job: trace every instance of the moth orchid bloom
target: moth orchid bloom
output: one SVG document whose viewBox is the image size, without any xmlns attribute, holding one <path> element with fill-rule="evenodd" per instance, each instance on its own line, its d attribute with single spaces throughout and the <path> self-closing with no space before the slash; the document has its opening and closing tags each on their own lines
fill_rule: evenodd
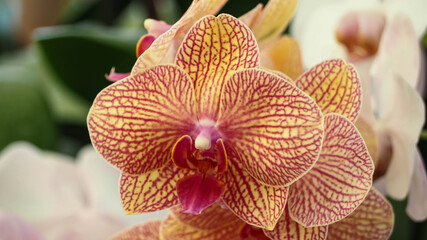
<svg viewBox="0 0 427 240">
<path fill-rule="evenodd" d="M 211 16 L 204 17 L 191 28 L 179 49 L 174 65 L 158 65 L 119 81 L 106 88 L 96 97 L 88 116 L 88 127 L 93 145 L 108 162 L 122 171 L 120 186 L 123 207 L 126 213 L 135 214 L 169 208 L 180 203 L 184 212 L 196 214 L 220 199 L 234 213 L 251 224 L 265 228 L 272 229 L 283 211 L 288 193 L 288 186 L 304 175 L 317 160 L 323 136 L 323 117 L 316 103 L 306 94 L 294 86 L 287 78 L 260 69 L 258 46 L 252 33 L 243 23 L 231 16 L 223 14 L 217 17 Z"/>
<path fill-rule="evenodd" d="M 110 186 L 119 180 L 119 172 L 106 163 L 91 146 L 84 147 L 78 154 L 76 161 L 64 155 L 51 152 L 42 151 L 28 143 L 18 142 L 10 145 L 1 152 L 0 159 L 0 191 L 3 195 L 0 199 L 0 229 L 0 239 L 23 239 L 18 236 L 28 239 L 105 239 L 120 230 L 136 223 L 140 223 L 156 216 L 160 217 L 165 216 L 161 212 L 138 216 L 128 216 L 123 213 L 120 207 L 120 198 Z M 96 172 L 91 171 L 96 168 Z"/>
<path fill-rule="evenodd" d="M 110 239 L 117 240 L 158 240 L 162 239 L 167 240 L 194 240 L 198 239 L 211 240 L 220 240 L 224 239 L 233 240 L 285 240 L 316 239 L 320 240 L 327 239 L 333 240 L 337 239 L 344 240 L 364 240 L 368 239 L 383 240 L 388 239 L 392 231 L 394 222 L 394 217 L 392 207 L 382 195 L 372 188 L 363 202 L 352 214 L 340 221 L 328 226 L 307 228 L 296 222 L 290 218 L 289 214 L 285 211 L 274 229 L 270 231 L 252 226 L 246 223 L 227 210 L 218 205 L 214 205 L 208 208 L 200 215 L 196 216 L 180 213 L 179 208 L 172 208 L 168 217 L 162 221 L 158 220 L 140 224 L 125 230 L 115 235 Z"/>
<path fill-rule="evenodd" d="M 165 22 L 152 19 L 148 19 L 144 21 L 144 27 L 148 30 L 148 34 L 143 35 L 139 40 L 136 46 L 136 54 L 138 58 L 133 69 L 131 74 L 141 73 L 145 69 L 161 63 L 173 63 L 177 50 L 189 29 L 194 23 L 206 15 L 216 14 L 228 0 L 193 0 L 193 2 L 181 18 L 172 26 L 165 23 Z M 116 73 L 113 68 L 110 73 L 106 78 L 113 82 L 120 80 L 130 75 L 130 73 Z"/>
<path fill-rule="evenodd" d="M 298 42 L 293 38 L 286 35 L 281 35 L 287 26 L 295 11 L 299 0 L 270 0 L 265 7 L 260 4 L 251 11 L 239 18 L 241 20 L 248 26 L 250 27 L 256 38 L 260 46 L 261 60 L 263 67 L 274 70 L 287 74 L 291 79 L 295 79 L 303 73 L 302 59 Z"/>
<path fill-rule="evenodd" d="M 427 179 L 423 162 L 416 148 L 418 140 L 425 118 L 425 107 L 420 95 L 425 86 L 422 51 L 417 40 L 424 31 L 427 24 L 427 16 L 424 10 L 427 2 L 415 0 L 408 1 L 345 1 L 339 0 L 320 5 L 319 1 L 304 1 L 297 12 L 292 30 L 293 35 L 301 42 L 305 64 L 308 65 L 330 56 L 346 58 L 354 64 L 361 76 L 364 95 L 361 114 L 356 124 L 364 137 L 376 165 L 375 184 L 380 191 L 396 199 L 403 199 L 408 196 L 408 204 L 407 213 L 414 221 L 421 221 L 427 219 Z M 396 13 L 406 13 L 406 15 Z"/>
</svg>

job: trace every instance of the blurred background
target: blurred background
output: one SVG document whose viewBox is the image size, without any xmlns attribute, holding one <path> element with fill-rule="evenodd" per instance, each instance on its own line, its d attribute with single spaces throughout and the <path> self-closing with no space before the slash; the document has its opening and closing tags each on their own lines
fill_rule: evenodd
<svg viewBox="0 0 427 240">
<path fill-rule="evenodd" d="M 135 47 L 139 37 L 147 32 L 142 25 L 146 18 L 162 19 L 172 25 L 191 4 L 191 0 L 0 0 L 0 151 L 12 142 L 19 140 L 29 141 L 42 149 L 51 150 L 74 156 L 81 147 L 90 143 L 86 123 L 86 115 L 93 100 L 99 91 L 111 83 L 104 78 L 114 65 L 116 72 L 129 72 L 136 60 Z M 400 202 L 391 200 L 395 208 L 396 222 L 392 239 L 427 239 L 427 222 L 414 223 L 405 214 L 406 201 Z M 230 0 L 222 11 L 236 16 L 240 16 L 254 7 L 260 2 L 265 4 L 268 0 Z M 427 157 L 426 140 L 421 139 L 419 145 L 425 161 Z M 425 53 L 427 49 L 427 37 L 425 34 L 421 42 Z"/>
</svg>

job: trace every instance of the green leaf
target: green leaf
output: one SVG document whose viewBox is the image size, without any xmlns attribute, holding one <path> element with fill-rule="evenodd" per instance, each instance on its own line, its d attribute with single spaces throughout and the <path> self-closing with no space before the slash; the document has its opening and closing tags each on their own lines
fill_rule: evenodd
<svg viewBox="0 0 427 240">
<path fill-rule="evenodd" d="M 14 67 L 9 66 L 5 67 L 0 67 L 0 110 L 1 114 L 0 121 L 0 151 L 11 142 L 21 140 L 28 141 L 44 149 L 54 149 L 56 145 L 56 128 L 47 103 L 40 88 L 37 84 L 37 81 L 33 81 L 35 73 L 33 69 L 24 67 Z"/>
<path fill-rule="evenodd" d="M 112 67 L 115 67 L 117 72 L 129 72 L 136 60 L 135 51 L 136 42 L 143 33 L 134 31 L 130 33 L 128 32 L 91 26 L 61 26 L 59 27 L 53 27 L 43 28 L 36 31 L 35 38 L 38 49 L 43 61 L 43 65 L 50 71 L 55 78 L 65 86 L 84 99 L 89 103 L 91 103 L 99 91 L 111 83 L 105 79 L 105 74 L 109 72 Z"/>
</svg>

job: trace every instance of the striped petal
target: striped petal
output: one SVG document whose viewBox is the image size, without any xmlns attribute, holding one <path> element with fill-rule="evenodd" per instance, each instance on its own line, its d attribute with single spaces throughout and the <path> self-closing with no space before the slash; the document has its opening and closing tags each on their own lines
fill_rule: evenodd
<svg viewBox="0 0 427 240">
<path fill-rule="evenodd" d="M 131 76 L 111 85 L 98 94 L 90 110 L 88 117 L 88 126 L 91 139 L 94 146 L 101 155 L 111 164 L 127 174 L 137 175 L 149 172 L 165 166 L 170 160 L 170 152 L 173 145 L 179 137 L 193 130 L 193 126 L 195 122 L 194 97 L 193 85 L 187 74 L 180 68 L 170 65 L 159 65 L 140 74 Z"/>
<path fill-rule="evenodd" d="M 232 220 L 227 221 L 225 226 L 220 228 L 214 229 L 202 229 L 193 227 L 193 226 L 182 223 L 178 218 L 171 214 L 163 222 L 160 228 L 161 235 L 161 239 L 174 240 L 201 240 L 199 239 L 208 240 L 240 240 L 239 231 L 242 227 L 244 223 L 236 218 Z"/>
<path fill-rule="evenodd" d="M 223 14 L 217 17 L 211 16 L 207 16 L 202 19 L 193 26 L 184 40 L 178 52 L 176 60 L 176 64 L 184 69 L 190 76 L 194 82 L 195 88 L 196 101 L 198 105 L 198 114 L 199 118 L 209 118 L 213 120 L 217 119 L 220 102 L 220 95 L 226 80 L 229 76 L 237 70 L 259 66 L 259 56 L 258 47 L 254 37 L 249 28 L 237 19 L 229 15 Z"/>
<path fill-rule="evenodd" d="M 199 229 L 206 230 L 210 230 L 222 228 L 232 222 L 240 221 L 243 226 L 244 223 L 239 220 L 231 211 L 222 207 L 218 204 L 214 204 L 206 209 L 199 215 L 195 215 L 182 213 L 182 207 L 178 205 L 170 209 L 170 212 L 182 223 Z"/>
<path fill-rule="evenodd" d="M 330 60 L 324 61 L 310 69 L 297 79 L 296 83 L 297 87 L 309 94 L 318 104 L 324 114 L 331 113 L 337 113 L 349 118 L 353 123 L 357 119 L 361 106 L 361 84 L 357 73 L 353 66 L 340 59 L 332 59 Z"/>
<path fill-rule="evenodd" d="M 189 174 L 189 170 L 178 168 L 172 162 L 165 167 L 145 174 L 137 176 L 128 175 L 123 173 L 120 178 L 120 193 L 122 206 L 126 214 L 137 214 L 156 211 L 168 208 L 177 205 L 179 202 L 176 190 L 177 181 Z"/>
<path fill-rule="evenodd" d="M 274 186 L 288 186 L 299 178 L 311 168 L 317 159 L 320 151 L 323 134 L 323 116 L 316 104 L 310 97 L 277 75 L 257 69 L 250 69 L 239 71 L 230 78 L 225 85 L 221 101 L 221 115 L 218 121 L 218 129 L 224 136 L 224 140 L 240 156 L 234 161 L 240 161 L 245 170 L 253 177 L 264 184 Z"/>
<path fill-rule="evenodd" d="M 295 11 L 299 0 L 269 0 L 266 6 L 260 15 L 257 19 L 256 24 L 251 28 L 256 38 L 259 42 L 268 40 L 273 38 L 277 36 L 282 33 L 287 26 Z"/>
<path fill-rule="evenodd" d="M 143 72 L 147 68 L 154 66 L 161 63 L 172 63 L 177 51 L 177 43 L 178 45 L 190 27 L 197 21 L 205 15 L 217 13 L 228 0 L 194 0 L 191 5 L 179 21 L 174 24 L 171 28 L 157 38 L 151 45 L 137 60 L 132 70 L 132 75 Z"/>
<path fill-rule="evenodd" d="M 236 161 L 238 157 L 232 149 L 228 148 L 227 151 L 229 159 L 230 158 L 228 171 L 223 175 L 221 177 L 226 186 L 226 190 L 222 198 L 224 204 L 233 212 L 244 221 L 249 224 L 263 228 L 269 229 L 273 229 L 276 223 L 280 217 L 285 207 L 288 193 L 288 187 L 273 187 L 264 185 L 258 182 L 242 169 L 242 166 Z"/>
<path fill-rule="evenodd" d="M 160 240 L 160 230 L 161 220 L 155 220 L 153 221 L 148 222 L 141 224 L 139 224 L 123 231 L 108 239 L 113 240 Z"/>
<path fill-rule="evenodd" d="M 384 240 L 389 239 L 393 229 L 394 221 L 394 215 L 392 207 L 384 197 L 378 192 L 372 188 L 364 201 L 352 214 L 340 221 L 329 226 L 328 240 Z"/>
<path fill-rule="evenodd" d="M 298 78 L 303 72 L 303 66 L 300 48 L 298 42 L 294 39 L 288 36 L 284 36 L 270 43 L 268 46 L 261 50 L 262 63 L 263 67 L 272 69 L 277 70 L 285 74 L 294 80 Z"/>
<path fill-rule="evenodd" d="M 306 227 L 319 226 L 324 226 L 339 221 L 347 216 L 357 208 L 368 193 L 371 187 L 374 168 L 373 162 L 369 154 L 366 146 L 361 136 L 354 125 L 344 117 L 337 114 L 329 114 L 325 116 L 325 135 L 322 148 L 319 159 L 311 170 L 299 180 L 291 186 L 288 201 L 290 214 L 293 219 Z"/>
<path fill-rule="evenodd" d="M 276 226 L 272 231 L 264 230 L 265 235 L 267 235 L 270 239 L 275 240 L 325 240 L 327 236 L 328 226 L 324 226 L 314 227 L 307 228 L 300 224 L 296 222 L 290 217 L 288 211 L 287 206 L 279 220 Z"/>
</svg>

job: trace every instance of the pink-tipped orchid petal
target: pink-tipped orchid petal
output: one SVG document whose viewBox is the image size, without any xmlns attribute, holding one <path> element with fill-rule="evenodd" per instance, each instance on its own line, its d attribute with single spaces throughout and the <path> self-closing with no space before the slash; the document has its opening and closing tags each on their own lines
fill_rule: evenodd
<svg viewBox="0 0 427 240">
<path fill-rule="evenodd" d="M 163 21 L 161 21 L 153 19 L 146 19 L 144 22 L 144 26 L 147 30 L 149 34 L 154 36 L 156 38 L 160 36 L 169 30 L 172 26 L 168 24 Z"/>
<path fill-rule="evenodd" d="M 193 85 L 187 74 L 181 68 L 171 65 L 160 65 L 147 70 L 141 74 L 132 76 L 109 86 L 98 94 L 88 114 L 88 126 L 91 139 L 94 146 L 101 155 L 111 164 L 127 174 L 136 175 L 147 173 L 165 166 L 171 160 L 170 151 L 178 138 L 193 130 L 195 122 L 195 105 Z"/>
<path fill-rule="evenodd" d="M 337 114 L 329 114 L 325 116 L 325 134 L 321 151 L 320 156 L 314 167 L 305 175 L 291 186 L 288 199 L 288 203 L 290 214 L 293 219 L 306 227 L 319 226 L 324 226 L 339 221 L 347 216 L 359 206 L 371 188 L 374 169 L 373 161 L 369 155 L 367 148 L 360 134 L 352 123 L 348 119 Z"/>
<path fill-rule="evenodd" d="M 419 151 L 416 152 L 414 172 L 411 182 L 411 184 L 408 196 L 408 204 L 406 210 L 407 213 L 413 221 L 425 221 L 427 218 L 427 179 L 425 167 Z"/>
<path fill-rule="evenodd" d="M 0 211 L 0 239 L 8 240 L 6 239 L 15 240 L 25 240 L 29 239 L 34 240 L 41 240 L 43 239 L 40 233 L 36 229 L 23 219 L 13 214 L 2 211 Z"/>
<path fill-rule="evenodd" d="M 372 188 L 367 196 L 360 206 L 350 215 L 339 222 L 329 225 L 328 240 L 385 240 L 389 238 L 393 229 L 394 221 L 394 215 L 392 207 L 384 197 L 373 188 Z"/>
<path fill-rule="evenodd" d="M 202 174 L 198 173 L 197 174 L 181 178 L 177 183 L 177 192 L 180 203 L 182 207 L 182 212 L 197 215 L 201 213 L 204 209 L 210 206 L 216 202 L 225 191 L 225 187 L 223 182 L 210 175 L 203 176 Z"/>
<path fill-rule="evenodd" d="M 168 31 L 156 38 L 149 49 L 146 50 L 137 60 L 132 70 L 132 75 L 143 72 L 147 68 L 154 66 L 161 63 L 172 63 L 175 57 L 178 46 L 190 27 L 197 21 L 205 15 L 217 13 L 228 0 L 194 0 L 189 8 L 177 23 L 174 24 Z"/>
<path fill-rule="evenodd" d="M 223 194 L 222 199 L 223 203 L 233 212 L 244 221 L 248 224 L 268 229 L 273 229 L 281 215 L 286 204 L 288 192 L 288 187 L 273 187 L 264 185 L 258 182 L 247 173 L 243 169 L 237 160 L 238 156 L 230 147 L 227 151 L 230 161 L 228 171 L 220 177 L 226 185 L 226 192 Z"/>
<path fill-rule="evenodd" d="M 357 73 L 353 66 L 340 59 L 331 59 L 320 63 L 307 71 L 296 80 L 296 86 L 311 96 L 318 104 L 324 114 L 333 113 L 337 113 L 349 118 L 353 123 L 357 119 L 361 106 L 361 84 Z"/>
<path fill-rule="evenodd" d="M 299 44 L 296 40 L 286 35 L 273 41 L 261 51 L 261 56 L 263 67 L 280 71 L 290 77 L 291 79 L 296 80 L 303 72 L 303 66 Z"/>
<path fill-rule="evenodd" d="M 143 35 L 139 40 L 136 47 L 136 56 L 138 57 L 144 53 L 152 44 L 156 38 L 154 36 L 150 34 L 145 34 L 147 35 Z"/>
<path fill-rule="evenodd" d="M 177 205 L 179 202 L 176 190 L 177 181 L 190 173 L 189 170 L 178 168 L 171 162 L 163 168 L 144 174 L 137 176 L 133 176 L 122 173 L 120 180 L 120 193 L 123 210 L 124 210 L 126 214 L 137 214 L 162 210 Z"/>
<path fill-rule="evenodd" d="M 160 230 L 161 220 L 154 220 L 152 221 L 140 224 L 137 225 L 122 231 L 119 233 L 108 239 L 113 240 L 161 240 L 160 237 Z"/>
<path fill-rule="evenodd" d="M 409 18 L 404 15 L 397 15 L 392 19 L 390 23 L 386 25 L 379 47 L 376 60 L 372 67 L 372 72 L 374 79 L 374 86 L 376 90 L 375 95 L 381 94 L 379 92 L 383 86 L 388 84 L 388 77 L 391 74 L 403 77 L 409 84 L 412 88 L 416 87 L 419 79 L 421 66 L 421 48 L 418 42 L 418 38 Z"/>
<path fill-rule="evenodd" d="M 197 107 L 199 119 L 204 118 L 217 119 L 220 106 L 220 96 L 226 80 L 237 70 L 259 66 L 259 53 L 257 44 L 255 38 L 249 28 L 237 19 L 229 15 L 222 14 L 217 17 L 211 16 L 206 16 L 195 24 L 190 30 L 183 42 L 178 52 L 176 60 L 176 64 L 184 69 L 189 75 L 194 82 Z"/>
<path fill-rule="evenodd" d="M 303 92 L 277 75 L 258 69 L 249 69 L 238 72 L 231 76 L 224 87 L 221 102 L 221 115 L 218 121 L 218 128 L 231 148 L 235 150 L 239 157 L 234 161 L 239 161 L 247 172 L 261 183 L 272 186 L 288 186 L 307 172 L 314 165 L 320 151 L 323 134 L 323 116 L 315 102 Z"/>
<path fill-rule="evenodd" d="M 299 0 L 269 0 L 262 12 L 257 19 L 253 27 L 251 28 L 258 42 L 267 41 L 272 39 L 282 33 L 287 26 L 295 11 Z"/>
<path fill-rule="evenodd" d="M 164 220 L 160 227 L 161 239 L 174 240 L 225 240 L 223 239 L 232 240 L 240 240 L 239 229 L 243 228 L 244 223 L 235 217 L 223 222 L 224 224 L 222 227 L 213 229 L 199 228 L 193 226 L 180 221 L 173 213 Z M 201 218 L 204 213 L 203 211 L 202 215 L 196 216 Z"/>
<path fill-rule="evenodd" d="M 304 239 L 309 240 L 325 240 L 327 236 L 328 226 L 313 227 L 307 228 L 300 224 L 296 222 L 290 217 L 288 211 L 287 206 L 274 229 L 270 231 L 264 230 L 265 235 L 269 237 L 270 239 L 275 240 L 300 240 Z"/>
<path fill-rule="evenodd" d="M 110 81 L 112 82 L 116 82 L 125 78 L 129 76 L 131 74 L 129 73 L 117 73 L 116 74 L 115 69 L 114 67 L 109 71 L 111 72 L 107 75 L 105 75 L 105 78 Z"/>
<path fill-rule="evenodd" d="M 240 222 L 241 225 L 245 224 L 233 214 L 233 212 L 225 208 L 218 204 L 214 204 L 204 210 L 200 215 L 195 215 L 184 213 L 182 211 L 182 207 L 178 205 L 170 209 L 170 211 L 181 223 L 203 230 L 212 230 L 222 228 L 228 225 L 235 222 Z"/>
<path fill-rule="evenodd" d="M 397 199 L 402 199 L 406 197 L 409 190 L 409 187 L 413 172 L 414 164 L 414 159 L 416 147 L 421 130 L 425 120 L 425 107 L 422 99 L 412 87 L 401 77 L 395 75 L 390 77 L 389 81 L 382 91 L 384 91 L 383 94 L 391 96 L 400 96 L 388 98 L 387 104 L 381 109 L 379 125 L 379 131 L 384 135 L 389 137 L 393 151 L 391 157 L 390 164 L 386 173 L 386 187 L 388 195 Z"/>
<path fill-rule="evenodd" d="M 87 196 L 84 190 L 84 184 L 80 181 L 81 177 L 75 169 L 71 158 L 66 156 L 52 153 L 48 154 L 41 151 L 31 144 L 22 142 L 17 142 L 11 144 L 1 152 L 0 159 L 0 205 L 1 209 L 24 217 L 31 222 L 38 222 L 52 217 L 69 215 L 83 207 Z"/>
</svg>

